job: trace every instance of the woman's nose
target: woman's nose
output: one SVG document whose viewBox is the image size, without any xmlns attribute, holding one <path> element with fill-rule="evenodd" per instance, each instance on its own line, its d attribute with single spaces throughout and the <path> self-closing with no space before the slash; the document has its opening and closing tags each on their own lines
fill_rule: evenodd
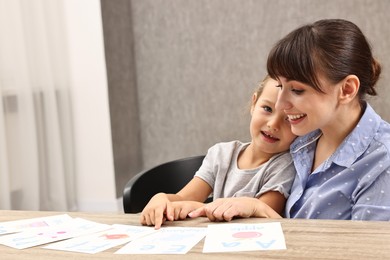
<svg viewBox="0 0 390 260">
<path fill-rule="evenodd" d="M 286 96 L 285 90 L 281 89 L 278 94 L 277 100 L 275 104 L 275 109 L 281 111 L 286 110 L 288 108 L 288 104 Z"/>
</svg>

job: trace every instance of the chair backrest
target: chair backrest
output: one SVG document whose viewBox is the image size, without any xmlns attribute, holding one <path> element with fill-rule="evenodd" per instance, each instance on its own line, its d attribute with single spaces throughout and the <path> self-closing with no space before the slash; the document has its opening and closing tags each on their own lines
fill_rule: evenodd
<svg viewBox="0 0 390 260">
<path fill-rule="evenodd" d="M 128 181 L 123 192 L 123 205 L 125 213 L 137 213 L 142 211 L 153 195 L 154 195 L 160 192 L 169 193 L 176 193 L 188 183 L 193 177 L 195 173 L 200 167 L 205 156 L 201 155 L 202 156 L 197 156 L 180 159 L 168 162 L 165 163 L 139 173 Z"/>
</svg>

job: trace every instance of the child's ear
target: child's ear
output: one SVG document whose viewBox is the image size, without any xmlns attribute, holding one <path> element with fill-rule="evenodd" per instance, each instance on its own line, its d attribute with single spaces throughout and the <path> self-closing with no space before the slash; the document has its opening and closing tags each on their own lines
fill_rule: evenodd
<svg viewBox="0 0 390 260">
<path fill-rule="evenodd" d="M 258 97 L 257 99 L 257 93 L 254 93 L 252 97 L 251 107 L 250 111 L 251 115 L 253 114 L 253 110 L 254 110 Z"/>
<path fill-rule="evenodd" d="M 349 75 L 342 81 L 342 85 L 340 87 L 340 94 L 339 98 L 341 103 L 348 103 L 352 101 L 356 96 L 358 93 L 360 85 L 360 81 L 358 77 L 355 75 Z"/>
</svg>

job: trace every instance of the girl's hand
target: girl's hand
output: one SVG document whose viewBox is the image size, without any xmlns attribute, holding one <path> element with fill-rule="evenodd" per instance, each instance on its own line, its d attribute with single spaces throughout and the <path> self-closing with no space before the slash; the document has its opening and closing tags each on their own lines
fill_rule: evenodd
<svg viewBox="0 0 390 260">
<path fill-rule="evenodd" d="M 201 216 L 205 216 L 209 218 L 210 221 L 231 221 L 235 217 L 241 217 L 245 218 L 254 217 L 267 217 L 280 218 L 280 215 L 277 213 L 270 207 L 266 204 L 260 200 L 256 198 L 242 197 L 224 198 L 218 199 L 211 203 L 207 204 L 200 208 L 194 211 L 189 213 L 189 217 L 193 218 Z"/>
<path fill-rule="evenodd" d="M 141 214 L 140 221 L 141 224 L 151 226 L 155 225 L 155 229 L 159 229 L 163 223 L 167 220 L 171 221 L 183 219 L 187 218 L 189 212 L 191 212 L 205 204 L 199 202 L 193 201 L 175 201 L 171 202 L 168 195 L 163 193 L 159 193 L 154 196 L 145 207 Z"/>
<path fill-rule="evenodd" d="M 194 201 L 174 201 L 176 202 L 172 202 L 171 206 L 172 212 L 170 212 L 173 216 L 174 220 L 178 220 L 185 219 L 187 218 L 189 213 L 203 206 L 204 204 L 200 202 Z"/>
<path fill-rule="evenodd" d="M 168 220 L 173 220 L 173 216 L 168 214 L 169 215 L 166 214 L 167 210 L 168 209 L 172 208 L 170 200 L 168 198 L 167 194 L 163 193 L 159 193 L 155 195 L 150 199 L 150 200 L 143 210 L 140 217 L 140 222 L 142 225 L 146 225 L 150 226 L 154 225 L 155 229 L 159 229 L 161 226 L 166 220 L 168 217 Z M 172 210 L 168 210 L 169 213 Z"/>
</svg>

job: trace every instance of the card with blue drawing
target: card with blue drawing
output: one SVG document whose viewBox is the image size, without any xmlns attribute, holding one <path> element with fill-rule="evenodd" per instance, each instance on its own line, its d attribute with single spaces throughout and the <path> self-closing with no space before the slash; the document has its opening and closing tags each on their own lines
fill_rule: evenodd
<svg viewBox="0 0 390 260">
<path fill-rule="evenodd" d="M 205 239 L 203 251 L 204 253 L 225 252 L 246 251 L 286 249 L 284 236 L 280 222 L 272 222 L 270 223 L 248 224 L 236 224 L 232 223 L 224 224 L 218 224 L 208 225 L 207 230 L 207 234 Z"/>
<path fill-rule="evenodd" d="M 115 224 L 109 229 L 105 231 L 89 235 L 73 238 L 66 240 L 54 243 L 42 248 L 50 249 L 83 253 L 93 254 L 104 251 L 110 248 L 127 243 L 127 242 L 158 231 L 151 227 L 136 226 Z"/>
<path fill-rule="evenodd" d="M 34 229 L 30 228 L 24 231 L 18 233 L 6 235 L 0 237 L 0 244 L 1 244 L 18 249 L 23 249 L 52 242 L 58 241 L 69 238 L 79 236 L 97 232 L 109 229 L 111 225 L 102 224 L 91 221 L 86 220 L 79 218 L 75 218 L 67 221 L 61 224 L 52 226 L 46 226 Z"/>
<path fill-rule="evenodd" d="M 185 254 L 201 240 L 205 236 L 206 232 L 206 228 L 194 227 L 170 227 L 168 228 L 162 228 L 158 230 L 158 232 L 154 233 L 130 242 L 114 253 L 117 254 Z"/>
</svg>

